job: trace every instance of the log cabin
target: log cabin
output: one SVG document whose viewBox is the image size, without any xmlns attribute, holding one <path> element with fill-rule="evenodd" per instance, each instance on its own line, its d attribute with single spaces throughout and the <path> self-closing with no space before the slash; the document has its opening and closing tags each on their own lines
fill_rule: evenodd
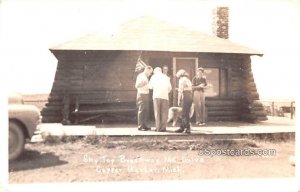
<svg viewBox="0 0 300 192">
<path fill-rule="evenodd" d="M 173 89 L 170 98 L 170 105 L 177 106 L 177 81 L 175 74 L 180 69 L 184 69 L 189 73 L 191 78 L 195 76 L 195 72 L 198 67 L 204 67 L 208 83 L 212 86 L 206 91 L 207 121 L 246 121 L 253 122 L 267 120 L 266 114 L 259 98 L 251 68 L 251 56 L 262 56 L 262 53 L 251 48 L 237 44 L 228 40 L 228 33 L 224 38 L 195 31 L 151 17 L 145 16 L 130 21 L 122 26 L 113 35 L 105 36 L 96 32 L 51 48 L 50 51 L 54 54 L 58 61 L 54 82 L 46 105 L 42 111 L 42 121 L 50 123 L 59 122 L 70 124 L 97 122 L 107 119 L 126 121 L 136 120 L 136 90 L 134 86 L 136 75 L 135 68 L 139 58 L 147 64 L 153 67 L 168 66 Z"/>
</svg>

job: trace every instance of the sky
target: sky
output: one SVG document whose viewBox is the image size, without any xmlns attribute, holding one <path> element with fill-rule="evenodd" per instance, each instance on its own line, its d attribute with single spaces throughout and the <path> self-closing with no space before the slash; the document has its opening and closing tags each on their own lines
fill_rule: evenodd
<svg viewBox="0 0 300 192">
<path fill-rule="evenodd" d="M 5 78 L 7 91 L 15 91 L 25 94 L 50 93 L 57 65 L 57 60 L 48 49 L 53 46 L 94 32 L 112 33 L 125 22 L 137 17 L 147 15 L 163 19 L 172 23 L 210 34 L 212 33 L 212 10 L 218 6 L 228 6 L 230 10 L 229 25 L 229 40 L 250 47 L 263 52 L 265 56 L 252 58 L 253 73 L 259 94 L 261 98 L 282 98 L 293 99 L 297 93 L 296 87 L 297 67 L 300 63 L 297 50 L 300 50 L 300 0 L 245 0 L 241 1 L 229 0 L 225 1 L 215 0 L 154 0 L 150 1 L 138 0 L 2 0 L 0 5 L 1 21 L 1 65 L 6 67 L 1 76 Z"/>
</svg>

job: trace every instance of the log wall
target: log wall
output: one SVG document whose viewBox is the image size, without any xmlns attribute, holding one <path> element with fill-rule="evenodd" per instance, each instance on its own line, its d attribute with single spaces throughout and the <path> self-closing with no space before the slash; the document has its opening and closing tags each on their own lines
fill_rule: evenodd
<svg viewBox="0 0 300 192">
<path fill-rule="evenodd" d="M 99 105 L 99 102 L 108 103 L 132 103 L 135 107 L 136 91 L 134 87 L 136 75 L 134 72 L 137 59 L 140 55 L 140 51 L 53 51 L 58 60 L 57 69 L 52 89 L 45 107 L 42 111 L 43 122 L 62 122 L 62 112 L 64 108 L 63 102 L 66 95 L 70 96 L 71 111 L 77 97 L 79 94 L 82 100 L 86 100 L 90 102 L 95 100 L 95 104 Z M 163 52 L 144 52 L 142 58 L 147 64 L 151 58 L 162 58 L 172 61 L 173 57 L 197 57 L 201 67 L 216 68 L 220 69 L 220 75 L 222 75 L 220 82 L 220 96 L 206 98 L 208 121 L 233 121 L 244 120 L 249 121 L 266 120 L 266 113 L 264 112 L 262 104 L 258 101 L 259 99 L 251 68 L 251 61 L 249 55 L 233 54 L 183 53 Z"/>
<path fill-rule="evenodd" d="M 243 120 L 252 122 L 261 121 L 267 120 L 267 114 L 265 110 L 264 109 L 263 104 L 259 101 L 259 97 L 253 75 L 251 65 L 251 61 L 250 57 L 244 59 L 244 61 L 242 67 L 244 85 L 242 103 L 242 114 L 241 116 Z"/>
<path fill-rule="evenodd" d="M 135 79 L 135 72 L 134 74 L 136 60 L 140 52 L 100 51 L 102 52 L 90 51 L 66 51 L 64 52 L 54 52 L 58 60 L 58 63 L 56 73 L 51 92 L 48 99 L 48 102 L 43 110 L 42 109 L 43 122 L 61 122 L 63 117 L 62 118 L 63 103 L 65 95 L 70 96 L 71 111 L 74 106 L 77 98 L 79 95 L 81 102 L 85 100 L 97 104 L 114 103 L 131 102 L 135 103 L 136 95 L 136 91 L 134 87 Z"/>
</svg>

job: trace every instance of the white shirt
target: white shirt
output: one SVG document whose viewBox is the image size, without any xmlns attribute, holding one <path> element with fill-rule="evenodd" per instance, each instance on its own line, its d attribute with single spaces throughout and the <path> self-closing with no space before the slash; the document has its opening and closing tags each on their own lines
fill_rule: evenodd
<svg viewBox="0 0 300 192">
<path fill-rule="evenodd" d="M 190 80 L 188 78 L 184 76 L 185 77 L 181 77 L 179 80 L 178 91 L 178 105 L 179 107 L 183 98 L 183 92 L 186 91 L 192 91 L 192 84 Z"/>
<path fill-rule="evenodd" d="M 149 82 L 148 78 L 144 72 L 140 73 L 137 77 L 135 87 L 136 88 L 138 93 L 141 94 L 149 94 L 149 88 L 148 84 Z"/>
<path fill-rule="evenodd" d="M 188 78 L 184 76 L 185 77 L 181 77 L 179 80 L 178 91 L 181 93 L 183 93 L 183 91 L 192 91 L 192 83 Z"/>
<path fill-rule="evenodd" d="M 169 93 L 172 89 L 171 83 L 170 82 L 170 78 L 164 74 L 160 72 L 156 72 L 151 78 L 149 84 L 149 88 L 152 89 L 153 89 L 153 99 L 158 98 L 162 99 L 169 100 Z"/>
</svg>

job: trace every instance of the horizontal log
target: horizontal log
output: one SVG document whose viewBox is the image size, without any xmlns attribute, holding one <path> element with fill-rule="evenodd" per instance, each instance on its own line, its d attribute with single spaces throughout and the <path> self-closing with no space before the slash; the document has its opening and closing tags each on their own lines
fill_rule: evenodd
<svg viewBox="0 0 300 192">
<path fill-rule="evenodd" d="M 237 121 L 241 119 L 240 117 L 236 116 L 224 116 L 212 117 L 208 116 L 207 120 L 210 121 Z"/>
<path fill-rule="evenodd" d="M 236 105 L 237 106 L 211 106 L 207 107 L 207 110 L 210 111 L 236 111 L 240 109 L 240 106 Z"/>
<path fill-rule="evenodd" d="M 236 74 L 240 74 L 243 70 L 240 68 L 236 68 L 238 67 L 234 68 L 231 68 L 231 73 Z"/>
<path fill-rule="evenodd" d="M 41 113 L 42 116 L 61 116 L 62 114 L 62 110 L 42 110 Z"/>
<path fill-rule="evenodd" d="M 206 104 L 208 107 L 213 106 L 236 106 L 240 104 L 240 101 L 232 100 L 223 100 L 209 101 L 210 100 L 206 101 Z"/>
<path fill-rule="evenodd" d="M 231 88 L 240 88 L 242 86 L 242 82 L 240 81 L 232 81 L 230 84 Z"/>
<path fill-rule="evenodd" d="M 91 114 L 102 114 L 109 113 L 107 114 L 116 113 L 127 113 L 136 112 L 136 109 L 134 108 L 129 108 L 125 109 L 106 109 L 90 110 L 82 110 L 82 111 L 80 110 L 76 112 L 73 112 L 73 114 L 86 114 L 84 115 Z"/>
<path fill-rule="evenodd" d="M 252 71 L 252 68 L 251 64 L 243 64 L 242 69 L 245 71 Z"/>
<path fill-rule="evenodd" d="M 257 93 L 257 89 L 254 87 L 250 87 L 252 88 L 246 88 L 248 92 Z"/>
<path fill-rule="evenodd" d="M 136 100 L 136 93 L 134 92 L 123 92 L 125 93 L 119 92 L 120 93 L 106 92 L 108 93 L 104 93 L 97 95 L 85 95 L 79 96 L 79 101 L 83 103 L 87 103 L 91 102 L 94 103 L 94 102 L 98 103 L 102 101 L 106 101 L 119 102 L 127 100 Z"/>
<path fill-rule="evenodd" d="M 53 116 L 58 116 L 58 117 L 62 116 L 62 110 L 56 111 L 52 111 L 46 110 L 48 111 L 41 111 L 41 115 L 44 117 Z"/>
<path fill-rule="evenodd" d="M 63 94 L 62 92 L 61 96 L 57 96 L 57 97 L 52 96 L 48 98 L 48 103 L 61 103 L 61 102 L 63 98 Z"/>
<path fill-rule="evenodd" d="M 241 82 L 243 80 L 242 76 L 237 76 L 231 75 L 231 79 L 229 79 L 233 82 Z"/>
<path fill-rule="evenodd" d="M 83 85 L 83 81 L 81 80 L 72 80 L 69 82 L 69 86 L 74 89 L 78 88 L 80 89 L 84 88 L 82 87 Z"/>
<path fill-rule="evenodd" d="M 66 85 L 67 81 L 63 79 L 61 80 L 57 80 L 53 81 L 52 88 L 58 86 L 62 86 L 62 87 Z"/>
<path fill-rule="evenodd" d="M 208 114 L 208 116 L 239 116 L 240 112 L 239 110 L 231 111 L 210 111 L 209 109 Z"/>
<path fill-rule="evenodd" d="M 230 95 L 232 98 L 240 99 L 242 97 L 242 93 L 238 92 L 231 92 Z"/>
<path fill-rule="evenodd" d="M 266 110 L 262 107 L 252 107 L 251 110 L 254 111 L 264 111 Z"/>
<path fill-rule="evenodd" d="M 257 95 L 249 95 L 248 94 L 247 99 L 251 101 L 251 100 L 255 100 L 259 99 L 259 96 Z"/>
<path fill-rule="evenodd" d="M 55 106 L 47 106 L 43 108 L 43 111 L 61 111 L 63 105 L 59 106 L 57 105 L 53 105 Z"/>
<path fill-rule="evenodd" d="M 253 114 L 242 114 L 241 116 L 241 120 L 254 123 L 257 119 L 257 117 Z"/>
<path fill-rule="evenodd" d="M 251 101 L 259 99 L 259 94 L 256 92 L 247 92 L 246 95 L 249 101 Z"/>
<path fill-rule="evenodd" d="M 247 98 L 249 100 L 255 100 L 259 99 L 259 95 L 258 94 L 256 95 L 248 95 Z"/>
<path fill-rule="evenodd" d="M 247 81 L 246 86 L 249 87 L 256 87 L 256 83 L 253 81 Z"/>
<path fill-rule="evenodd" d="M 45 123 L 57 123 L 62 121 L 62 117 L 54 116 L 46 116 L 44 117 L 43 115 L 42 120 L 42 122 Z"/>
<path fill-rule="evenodd" d="M 88 90 L 108 90 L 106 91 L 115 90 L 119 90 L 123 91 L 128 90 L 133 90 L 134 88 L 134 83 L 127 85 L 129 84 L 121 84 L 121 86 L 117 85 L 120 83 L 118 81 L 118 84 L 114 83 L 116 84 L 111 83 L 107 84 L 95 84 L 97 83 L 92 84 L 87 82 L 83 82 L 85 83 L 83 84 L 81 89 Z M 78 90 L 77 88 L 76 90 Z"/>
<path fill-rule="evenodd" d="M 255 80 L 251 81 L 248 80 L 246 86 L 249 87 L 256 87 L 256 83 L 253 81 Z"/>
<path fill-rule="evenodd" d="M 258 116 L 257 119 L 257 121 L 264 121 L 268 120 L 267 116 Z"/>
<path fill-rule="evenodd" d="M 255 100 L 255 102 L 254 100 L 252 104 L 255 106 L 263 106 L 262 102 L 258 100 Z"/>
<path fill-rule="evenodd" d="M 63 92 L 67 89 L 66 88 L 65 86 L 53 86 L 51 91 Z"/>
<path fill-rule="evenodd" d="M 50 102 L 48 101 L 45 105 L 45 107 L 52 106 L 61 106 L 62 104 L 62 102 Z"/>
<path fill-rule="evenodd" d="M 255 114 L 257 116 L 267 116 L 267 115 L 266 111 L 251 111 L 251 113 Z"/>
<path fill-rule="evenodd" d="M 246 79 L 244 80 L 250 81 L 254 81 L 254 78 L 252 74 L 246 73 L 244 77 Z"/>
<path fill-rule="evenodd" d="M 259 94 L 256 92 L 246 92 L 245 94 L 244 92 L 244 97 L 245 97 L 250 101 L 259 100 Z"/>
</svg>

